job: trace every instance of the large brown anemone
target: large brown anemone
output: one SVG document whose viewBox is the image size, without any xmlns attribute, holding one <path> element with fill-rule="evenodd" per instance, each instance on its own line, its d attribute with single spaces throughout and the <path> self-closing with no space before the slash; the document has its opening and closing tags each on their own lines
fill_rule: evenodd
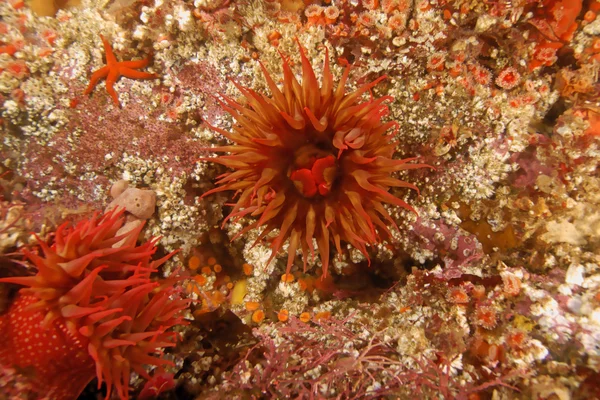
<svg viewBox="0 0 600 400">
<path fill-rule="evenodd" d="M 329 264 L 331 241 L 341 254 L 342 241 L 351 244 L 368 258 L 367 247 L 391 236 L 390 227 L 398 227 L 384 207 L 386 203 L 413 211 L 412 206 L 388 192 L 391 186 L 418 190 L 416 186 L 391 176 L 395 171 L 428 167 L 424 164 L 408 164 L 415 159 L 393 159 L 397 143 L 393 142 L 395 122 L 381 121 L 390 112 L 386 103 L 391 97 L 363 96 L 386 77 L 362 85 L 350 94 L 345 91 L 350 69 L 346 68 L 336 89 L 326 52 L 320 88 L 312 66 L 299 45 L 302 65 L 302 83 L 297 80 L 287 60 L 283 57 L 283 87 L 279 88 L 262 63 L 260 64 L 271 92 L 269 97 L 234 83 L 247 100 L 245 106 L 223 95 L 222 105 L 237 121 L 231 132 L 211 126 L 234 144 L 210 149 L 227 155 L 205 159 L 221 164 L 234 170 L 218 177 L 217 186 L 203 195 L 232 190 L 239 196 L 225 222 L 251 216 L 257 219 L 240 231 L 238 237 L 255 228 L 263 227 L 259 241 L 277 228 L 280 232 L 271 243 L 271 260 L 289 238 L 287 268 L 289 273 L 298 248 L 302 250 L 305 267 L 309 253 L 314 257 L 313 237 L 316 241 L 325 275 Z"/>
</svg>

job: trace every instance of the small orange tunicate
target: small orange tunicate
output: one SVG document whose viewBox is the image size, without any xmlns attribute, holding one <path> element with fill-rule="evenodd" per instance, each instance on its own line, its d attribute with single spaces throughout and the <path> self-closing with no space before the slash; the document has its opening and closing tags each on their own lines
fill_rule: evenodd
<svg viewBox="0 0 600 400">
<path fill-rule="evenodd" d="M 265 316 L 264 311 L 260 310 L 256 310 L 253 314 L 252 317 L 252 321 L 256 323 L 260 323 L 264 320 Z"/>
<path fill-rule="evenodd" d="M 213 274 L 212 273 L 212 271 L 210 267 L 206 266 L 203 266 L 201 270 L 202 274 L 207 275 Z"/>
<path fill-rule="evenodd" d="M 192 270 L 194 271 L 198 269 L 200 266 L 201 261 L 199 257 L 195 256 L 192 256 L 188 261 L 188 267 Z"/>
<path fill-rule="evenodd" d="M 314 5 L 309 5 L 305 10 L 305 15 L 307 18 L 316 17 L 320 17 L 323 11 L 323 7 L 319 6 L 320 5 L 312 4 Z"/>
<path fill-rule="evenodd" d="M 331 317 L 331 312 L 327 311 L 322 311 L 324 312 L 319 312 L 314 316 L 315 321 L 323 320 L 328 319 Z"/>
<path fill-rule="evenodd" d="M 596 13 L 590 10 L 591 11 L 587 11 L 584 16 L 584 20 L 589 23 L 593 22 L 596 18 Z"/>
<path fill-rule="evenodd" d="M 47 47 L 43 47 L 39 49 L 37 54 L 40 58 L 44 58 L 50 56 L 54 51 L 54 49 Z"/>
<path fill-rule="evenodd" d="M 11 6 L 16 10 L 23 8 L 25 5 L 24 1 L 22 0 L 11 0 L 10 3 Z"/>
<path fill-rule="evenodd" d="M 427 69 L 430 70 L 435 70 L 440 71 L 444 69 L 446 58 L 446 54 L 443 52 L 436 52 L 429 57 L 427 65 Z"/>
<path fill-rule="evenodd" d="M 212 266 L 216 264 L 217 262 L 216 258 L 214 257 L 209 257 L 207 262 L 209 266 Z"/>
<path fill-rule="evenodd" d="M 220 273 L 222 270 L 222 266 L 219 264 L 215 264 L 213 267 L 214 272 L 216 273 Z"/>
<path fill-rule="evenodd" d="M 516 97 L 517 98 L 514 98 L 509 101 L 509 105 L 514 108 L 520 108 L 522 105 L 520 98 Z"/>
<path fill-rule="evenodd" d="M 409 29 L 415 31 L 419 29 L 419 24 L 416 19 L 412 18 L 414 19 L 410 19 L 408 25 Z"/>
<path fill-rule="evenodd" d="M 226 295 L 220 291 L 216 290 L 211 293 L 211 299 L 214 305 L 217 306 L 218 306 L 223 303 L 226 299 Z"/>
<path fill-rule="evenodd" d="M 387 24 L 390 29 L 397 33 L 401 33 L 405 28 L 406 24 L 406 15 L 398 12 L 394 12 L 388 19 L 388 23 Z"/>
<path fill-rule="evenodd" d="M 307 290 L 308 286 L 307 282 L 303 279 L 299 279 L 298 282 L 300 289 L 300 290 L 304 291 Z"/>
<path fill-rule="evenodd" d="M 18 79 L 22 79 L 28 76 L 29 74 L 29 69 L 24 61 L 20 60 L 15 61 L 11 62 L 6 66 L 5 70 Z"/>
<path fill-rule="evenodd" d="M 11 91 L 11 98 L 20 104 L 24 104 L 25 98 L 25 92 L 20 88 L 16 88 Z"/>
<path fill-rule="evenodd" d="M 278 31 L 271 31 L 267 36 L 267 38 L 272 45 L 274 46 L 278 46 L 279 44 L 279 38 L 280 40 L 282 36 L 280 32 Z"/>
<path fill-rule="evenodd" d="M 491 344 L 489 347 L 488 352 L 488 358 L 490 362 L 495 362 L 500 360 L 502 352 L 502 350 L 499 346 L 495 344 Z"/>
<path fill-rule="evenodd" d="M 42 37 L 46 40 L 48 44 L 53 45 L 58 36 L 56 31 L 49 29 L 42 31 Z"/>
<path fill-rule="evenodd" d="M 475 82 L 480 83 L 478 84 L 486 86 L 490 83 L 491 79 L 491 74 L 489 70 L 482 66 L 478 64 L 474 66 L 473 67 L 471 73 Z"/>
<path fill-rule="evenodd" d="M 311 317 L 310 313 L 308 312 L 305 312 L 301 313 L 299 318 L 301 322 L 302 322 L 306 323 L 310 321 Z"/>
<path fill-rule="evenodd" d="M 16 52 L 17 51 L 16 47 L 12 44 L 6 44 L 8 45 L 4 45 L 0 46 L 0 54 L 7 54 L 11 56 L 13 56 Z"/>
<path fill-rule="evenodd" d="M 471 346 L 471 352 L 479 358 L 487 362 L 492 363 L 502 361 L 503 357 L 503 348 L 495 344 L 491 344 L 487 342 L 487 341 L 480 337 L 476 337 Z"/>
<path fill-rule="evenodd" d="M 421 0 L 417 5 L 420 11 L 424 12 L 429 10 L 431 7 L 429 0 Z"/>
<path fill-rule="evenodd" d="M 244 263 L 242 267 L 245 275 L 248 276 L 252 275 L 253 271 L 253 269 L 252 265 L 248 264 L 249 263 Z"/>
<path fill-rule="evenodd" d="M 382 8 L 385 13 L 389 13 L 393 11 L 397 6 L 397 1 L 395 0 L 382 0 Z"/>
<path fill-rule="evenodd" d="M 290 273 L 286 273 L 281 276 L 281 281 L 286 283 L 290 283 L 294 282 L 294 276 Z"/>
<path fill-rule="evenodd" d="M 207 282 L 207 278 L 203 275 L 197 275 L 193 278 L 196 283 L 197 283 L 201 286 L 205 285 Z"/>
<path fill-rule="evenodd" d="M 278 314 L 278 320 L 281 322 L 285 322 L 287 321 L 289 317 L 289 313 L 288 310 L 284 309 L 282 309 Z"/>
<path fill-rule="evenodd" d="M 249 301 L 245 303 L 245 306 L 246 310 L 250 311 L 254 311 L 258 309 L 260 307 L 260 303 L 253 301 Z"/>
<path fill-rule="evenodd" d="M 459 76 L 463 73 L 463 66 L 461 63 L 457 62 L 455 62 L 451 67 L 449 70 L 449 73 L 451 77 L 455 78 Z"/>
</svg>

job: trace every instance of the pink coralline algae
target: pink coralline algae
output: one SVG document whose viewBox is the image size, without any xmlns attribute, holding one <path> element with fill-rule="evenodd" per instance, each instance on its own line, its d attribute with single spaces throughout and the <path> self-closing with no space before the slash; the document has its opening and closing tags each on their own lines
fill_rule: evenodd
<svg viewBox="0 0 600 400">
<path fill-rule="evenodd" d="M 420 218 L 413 226 L 412 232 L 414 232 L 415 240 L 421 241 L 421 248 L 435 252 L 435 256 L 440 257 L 443 261 L 445 265 L 443 274 L 446 280 L 459 277 L 465 268 L 483 257 L 482 248 L 475 236 L 467 232 L 448 225 L 441 220 L 435 221 L 424 221 Z"/>
</svg>

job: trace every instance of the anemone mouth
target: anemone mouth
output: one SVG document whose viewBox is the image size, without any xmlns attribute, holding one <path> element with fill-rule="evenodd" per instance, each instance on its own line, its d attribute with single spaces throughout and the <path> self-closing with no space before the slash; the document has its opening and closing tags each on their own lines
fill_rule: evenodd
<svg viewBox="0 0 600 400">
<path fill-rule="evenodd" d="M 304 198 L 315 199 L 329 195 L 338 175 L 339 170 L 337 160 L 331 151 L 325 150 L 317 143 L 310 143 L 301 147 L 294 152 L 293 160 L 288 172 L 288 177 L 291 181 L 299 194 Z"/>
</svg>

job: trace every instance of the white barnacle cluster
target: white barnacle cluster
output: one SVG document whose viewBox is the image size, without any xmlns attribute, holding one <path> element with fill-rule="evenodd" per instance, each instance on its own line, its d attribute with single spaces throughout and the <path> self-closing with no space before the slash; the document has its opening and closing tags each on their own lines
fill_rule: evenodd
<svg viewBox="0 0 600 400">
<path fill-rule="evenodd" d="M 267 282 L 272 278 L 277 263 L 274 261 L 268 262 L 271 255 L 271 250 L 267 244 L 259 243 L 253 246 L 257 236 L 257 231 L 251 231 L 248 235 L 242 252 L 244 259 L 248 263 L 254 266 L 253 275 L 248 280 L 247 290 L 249 295 L 259 296 L 264 291 L 267 286 Z"/>
<path fill-rule="evenodd" d="M 570 265 L 566 272 L 564 285 L 561 285 L 562 293 L 570 297 L 567 303 L 568 311 L 566 317 L 573 325 L 578 327 L 575 337 L 582 346 L 584 351 L 590 358 L 590 363 L 597 367 L 599 366 L 597 360 L 600 355 L 600 307 L 598 307 L 596 298 L 597 294 L 600 289 L 600 266 L 596 256 L 589 254 L 585 255 L 591 262 L 575 262 Z"/>
<path fill-rule="evenodd" d="M 282 301 L 281 309 L 289 310 L 287 311 L 293 315 L 299 315 L 306 310 L 309 301 L 309 297 L 307 293 L 301 289 L 298 282 L 286 282 L 280 281 L 274 294 L 279 298 L 278 300 Z"/>
<path fill-rule="evenodd" d="M 11 205 L 5 202 L 1 202 L 0 207 L 3 217 L 0 221 L 0 253 L 4 254 L 9 249 L 19 247 L 28 243 L 29 232 L 30 228 L 24 215 L 24 207 L 19 205 Z"/>
<path fill-rule="evenodd" d="M 123 171 L 121 178 L 128 181 L 137 186 L 148 187 L 156 193 L 156 202 L 157 208 L 156 217 L 148 220 L 148 233 L 153 236 L 162 236 L 161 244 L 170 251 L 180 248 L 187 254 L 192 247 L 198 244 L 199 238 L 197 232 L 204 228 L 200 225 L 202 220 L 199 209 L 195 203 L 190 204 L 185 200 L 186 194 L 184 187 L 188 181 L 188 177 L 184 174 L 173 177 L 165 168 L 169 160 L 166 156 L 159 160 L 149 160 L 133 155 L 125 154 L 116 164 L 119 169 Z"/>
</svg>

